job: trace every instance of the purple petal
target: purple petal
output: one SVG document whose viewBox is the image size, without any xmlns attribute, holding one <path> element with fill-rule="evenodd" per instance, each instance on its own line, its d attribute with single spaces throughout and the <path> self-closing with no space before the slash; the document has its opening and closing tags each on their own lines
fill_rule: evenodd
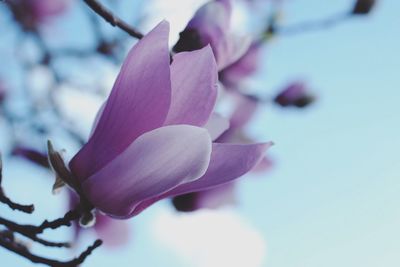
<svg viewBox="0 0 400 267">
<path fill-rule="evenodd" d="M 246 52 L 235 62 L 230 65 L 222 71 L 222 81 L 225 85 L 229 87 L 233 87 L 237 86 L 240 81 L 255 73 L 259 67 L 259 63 L 261 54 L 262 42 L 253 42 Z"/>
<path fill-rule="evenodd" d="M 175 195 L 178 194 L 194 191 L 204 190 L 228 182 L 241 176 L 250 171 L 255 166 L 258 164 L 264 155 L 265 152 L 273 143 L 249 144 L 235 144 L 213 143 L 212 152 L 209 166 L 206 173 L 200 178 L 190 183 L 184 184 L 169 192 Z"/>
<path fill-rule="evenodd" d="M 250 44 L 250 39 L 236 36 L 230 31 L 230 24 L 232 9 L 230 0 L 219 0 L 217 1 L 211 1 L 200 7 L 193 17 L 189 22 L 184 30 L 180 33 L 180 37 L 173 49 L 175 52 L 192 51 L 199 49 L 209 44 L 214 53 L 219 71 L 239 59 L 247 50 Z"/>
<path fill-rule="evenodd" d="M 208 131 L 210 135 L 212 140 L 216 139 L 224 133 L 229 127 L 229 120 L 216 113 L 213 113 L 208 121 L 204 126 Z"/>
<path fill-rule="evenodd" d="M 245 54 L 248 50 L 251 43 L 251 39 L 247 36 L 238 36 L 233 33 L 227 32 L 225 37 L 219 40 L 219 42 L 214 44 L 213 49 L 218 65 L 218 70 L 221 70 L 225 68 L 235 62 Z"/>
<path fill-rule="evenodd" d="M 104 102 L 100 107 L 93 122 L 91 131 L 89 135 L 89 139 L 91 138 L 95 131 L 98 125 L 100 119 L 105 108 L 107 102 Z"/>
<path fill-rule="evenodd" d="M 183 52 L 175 55 L 171 66 L 171 76 L 172 90 L 171 105 L 164 125 L 179 124 L 186 124 L 198 126 L 203 126 L 208 120 L 214 107 L 217 95 L 217 72 L 215 60 L 211 48 L 208 46 L 203 49 L 191 52 Z"/>
<path fill-rule="evenodd" d="M 218 70 L 222 69 L 236 61 L 246 52 L 250 45 L 250 39 L 237 36 L 230 31 L 230 24 L 232 8 L 231 7 L 231 1 L 211 1 L 200 8 L 196 13 L 193 18 L 188 24 L 185 30 L 196 30 L 203 45 L 210 44 L 215 56 L 217 62 Z"/>
<path fill-rule="evenodd" d="M 272 144 L 270 141 L 269 143 L 253 144 L 249 145 L 235 144 L 227 144 L 213 143 L 211 158 L 209 166 L 205 174 L 200 178 L 194 181 L 179 186 L 157 197 L 144 201 L 134 209 L 132 215 L 136 215 L 155 202 L 164 198 L 208 189 L 227 183 L 249 172 L 262 158 L 265 152 Z"/>
<path fill-rule="evenodd" d="M 127 148 L 137 137 L 146 132 L 161 126 L 166 118 L 170 103 L 171 85 L 170 81 L 169 58 L 168 42 L 169 24 L 164 21 L 155 28 L 134 46 L 129 53 L 122 67 L 94 133 L 88 142 L 70 162 L 70 167 L 75 176 L 82 181 L 100 169 Z"/>
<path fill-rule="evenodd" d="M 215 39 L 222 36 L 217 36 L 230 27 L 231 11 L 231 7 L 225 3 L 221 3 L 221 1 L 210 1 L 199 8 L 196 12 L 192 19 L 188 22 L 187 28 L 192 28 L 197 29 L 201 32 L 205 34 L 205 37 L 209 37 L 208 41 L 209 40 L 215 38 Z"/>
<path fill-rule="evenodd" d="M 231 117 L 230 121 L 231 127 L 236 128 L 242 128 L 249 123 L 249 122 L 253 117 L 259 105 L 259 104 L 258 100 L 253 97 L 240 94 L 237 94 L 237 100 L 235 109 L 232 114 Z"/>
<path fill-rule="evenodd" d="M 47 17 L 54 16 L 64 12 L 68 7 L 71 3 L 73 1 L 67 0 L 25 0 L 25 1 L 30 3 L 32 10 L 32 11 L 37 18 L 42 20 L 46 18 Z"/>
<path fill-rule="evenodd" d="M 103 212 L 115 217 L 128 217 L 137 204 L 149 198 L 155 197 L 174 188 L 180 184 L 192 181 L 202 176 L 205 172 L 209 163 L 211 151 L 211 140 L 207 131 L 202 128 L 186 125 L 175 125 L 162 127 L 142 135 L 123 152 L 106 166 L 83 182 L 83 188 L 91 203 Z"/>
<path fill-rule="evenodd" d="M 257 173 L 269 171 L 274 165 L 274 163 L 272 159 L 268 157 L 264 157 L 255 167 L 252 171 Z"/>
</svg>

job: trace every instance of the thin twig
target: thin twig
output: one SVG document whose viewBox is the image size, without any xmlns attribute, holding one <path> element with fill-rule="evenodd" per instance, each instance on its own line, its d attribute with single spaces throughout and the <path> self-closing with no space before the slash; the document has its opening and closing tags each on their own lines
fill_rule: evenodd
<svg viewBox="0 0 400 267">
<path fill-rule="evenodd" d="M 14 210 L 18 210 L 27 213 L 32 213 L 34 210 L 34 205 L 24 205 L 13 202 L 11 199 L 6 196 L 3 189 L 1 185 L 2 181 L 2 162 L 1 153 L 0 155 L 0 202 L 5 204 L 9 206 L 10 208 Z"/>
<path fill-rule="evenodd" d="M 351 17 L 349 13 L 341 13 L 328 18 L 327 18 L 323 20 L 317 21 L 306 22 L 295 25 L 283 27 L 279 27 L 279 26 L 275 28 L 275 33 L 279 35 L 290 35 L 302 33 L 307 32 L 329 28 L 339 24 Z"/>
<path fill-rule="evenodd" d="M 54 242 L 45 240 L 41 238 L 37 237 L 38 231 L 37 232 L 37 227 L 30 225 L 21 225 L 12 221 L 8 220 L 4 218 L 0 217 L 0 224 L 4 226 L 9 230 L 12 232 L 15 232 L 20 234 L 32 240 L 45 246 L 52 247 L 70 247 L 70 244 L 66 242 Z"/>
<path fill-rule="evenodd" d="M 68 212 L 61 218 L 51 221 L 45 220 L 40 226 L 36 227 L 35 231 L 36 231 L 37 234 L 42 233 L 44 230 L 49 229 L 56 229 L 62 226 L 71 226 L 71 222 L 80 218 L 81 214 L 82 216 L 80 209 L 75 209 Z"/>
<path fill-rule="evenodd" d="M 14 242 L 10 239 L 0 234 L 0 246 L 1 246 L 29 260 L 34 263 L 39 263 L 47 265 L 53 267 L 75 267 L 83 263 L 88 256 L 98 247 L 102 244 L 102 240 L 97 240 L 83 252 L 77 257 L 69 261 L 64 262 L 52 259 L 45 258 L 31 253 L 26 247 L 18 243 Z"/>
<path fill-rule="evenodd" d="M 144 35 L 124 21 L 115 15 L 108 9 L 96 0 L 83 0 L 91 9 L 99 15 L 105 20 L 113 26 L 121 29 L 133 37 L 139 39 L 143 38 Z"/>
<path fill-rule="evenodd" d="M 8 197 L 5 194 L 2 188 L 0 186 L 0 202 L 7 205 L 10 208 L 14 210 L 17 210 L 22 212 L 31 214 L 34 210 L 34 206 L 33 204 L 27 205 L 17 203 L 13 201 Z"/>
</svg>

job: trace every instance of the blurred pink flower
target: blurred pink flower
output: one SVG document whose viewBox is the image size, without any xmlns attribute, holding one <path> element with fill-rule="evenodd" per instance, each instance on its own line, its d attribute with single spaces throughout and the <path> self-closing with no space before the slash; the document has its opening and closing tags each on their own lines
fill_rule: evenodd
<svg viewBox="0 0 400 267">
<path fill-rule="evenodd" d="M 46 23 L 52 18 L 65 12 L 70 5 L 72 1 L 70 0 L 15 0 L 11 1 L 7 1 L 11 9 L 15 19 L 27 30 L 33 30 L 40 24 Z"/>
<path fill-rule="evenodd" d="M 310 92 L 307 87 L 306 83 L 305 83 L 301 81 L 297 81 L 290 84 L 285 88 L 275 97 L 274 101 L 278 104 L 283 107 L 293 106 L 295 107 L 302 108 L 307 106 L 312 103 L 315 99 L 315 98 Z"/>
<path fill-rule="evenodd" d="M 243 79 L 247 78 L 255 73 L 259 67 L 259 63 L 261 55 L 262 45 L 262 41 L 254 41 L 250 46 L 246 52 L 236 61 L 231 64 L 221 71 L 220 75 L 220 79 L 223 84 L 228 88 L 235 89 L 240 83 Z"/>
<path fill-rule="evenodd" d="M 208 189 L 229 182 L 251 170 L 261 159 L 264 153 L 271 143 L 246 144 L 229 144 L 212 142 L 224 129 L 222 119 L 212 113 L 216 99 L 217 67 L 211 50 L 209 46 L 197 51 L 175 54 L 171 66 L 168 47 L 169 23 L 162 22 L 134 46 L 128 55 L 108 99 L 99 113 L 94 128 L 93 133 L 88 142 L 71 161 L 69 165 L 73 175 L 81 185 L 83 191 L 92 204 L 103 212 L 113 217 L 124 218 L 134 216 L 158 200 L 176 195 Z"/>
<path fill-rule="evenodd" d="M 207 3 L 200 7 L 193 17 L 189 22 L 184 30 L 180 34 L 180 38 L 173 48 L 174 52 L 193 51 L 204 47 L 209 44 L 213 50 L 219 70 L 223 69 L 240 58 L 247 50 L 250 44 L 250 39 L 237 36 L 231 30 L 230 24 L 231 20 L 232 5 L 230 0 L 215 0 Z"/>
</svg>

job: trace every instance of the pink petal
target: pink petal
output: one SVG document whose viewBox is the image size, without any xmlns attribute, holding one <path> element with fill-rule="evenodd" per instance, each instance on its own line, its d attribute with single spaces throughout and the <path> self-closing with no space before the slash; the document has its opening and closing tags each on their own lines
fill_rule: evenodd
<svg viewBox="0 0 400 267">
<path fill-rule="evenodd" d="M 229 144 L 213 143 L 211 158 L 209 166 L 205 174 L 200 178 L 191 182 L 181 185 L 155 198 L 144 201 L 134 209 L 132 215 L 136 215 L 155 202 L 161 199 L 177 195 L 209 189 L 214 187 L 231 181 L 249 172 L 263 157 L 265 152 L 272 144 L 271 142 L 267 143 L 245 145 L 239 144 Z"/>
<path fill-rule="evenodd" d="M 253 97 L 240 94 L 236 94 L 236 106 L 231 116 L 230 123 L 232 128 L 242 128 L 249 123 L 249 122 L 254 116 L 259 106 L 259 101 Z"/>
<path fill-rule="evenodd" d="M 198 126 L 203 126 L 209 118 L 215 104 L 217 93 L 217 72 L 215 60 L 211 48 L 209 46 L 192 52 L 183 52 L 175 55 L 171 66 L 171 76 L 172 90 L 171 105 L 164 125 L 179 124 L 188 124 Z"/>
<path fill-rule="evenodd" d="M 95 131 L 98 125 L 100 119 L 105 108 L 107 102 L 104 102 L 100 107 L 93 122 L 91 131 L 89 135 L 89 139 L 91 138 Z"/>
<path fill-rule="evenodd" d="M 180 184 L 192 181 L 202 176 L 207 169 L 209 163 L 211 151 L 211 140 L 207 131 L 202 128 L 186 125 L 175 125 L 162 127 L 146 133 L 141 136 L 116 158 L 98 172 L 87 179 L 83 184 L 83 188 L 91 203 L 103 212 L 115 217 L 128 217 L 137 204 L 148 198 L 152 198 L 172 189 Z"/>
<path fill-rule="evenodd" d="M 215 54 L 218 65 L 218 70 L 222 70 L 235 62 L 243 56 L 249 48 L 251 44 L 251 38 L 248 36 L 238 36 L 231 32 L 227 32 L 224 38 L 220 38 L 218 43 L 214 43 L 213 50 Z"/>
<path fill-rule="evenodd" d="M 206 173 L 200 178 L 193 182 L 182 185 L 171 191 L 168 193 L 179 194 L 195 191 L 204 190 L 230 181 L 243 175 L 251 170 L 255 166 L 258 164 L 264 155 L 265 152 L 273 143 L 249 144 L 235 144 L 213 143 L 212 152 L 209 166 Z"/>
<path fill-rule="evenodd" d="M 165 119 L 169 108 L 171 93 L 168 41 L 169 25 L 165 20 L 149 33 L 131 49 L 122 67 L 94 133 L 88 142 L 70 162 L 70 167 L 73 173 L 82 181 L 100 169 L 127 148 L 137 137 L 146 132 L 161 126 Z"/>
<path fill-rule="evenodd" d="M 216 139 L 220 136 L 228 129 L 230 124 L 228 119 L 227 119 L 216 113 L 213 113 L 208 121 L 204 126 L 208 131 L 210 135 L 212 140 Z"/>
<path fill-rule="evenodd" d="M 226 4 L 219 1 L 210 1 L 199 8 L 196 12 L 193 17 L 189 22 L 186 28 L 194 28 L 199 30 L 204 36 L 210 38 L 207 40 L 211 40 L 222 36 L 219 36 L 223 31 L 229 29 L 230 25 L 231 13 L 231 6 Z"/>
<path fill-rule="evenodd" d="M 222 81 L 226 86 L 231 87 L 237 87 L 240 82 L 244 79 L 250 76 L 255 73 L 258 69 L 261 56 L 262 48 L 262 42 L 257 41 L 252 43 L 248 49 L 238 60 L 227 67 L 222 71 Z"/>
<path fill-rule="evenodd" d="M 257 173 L 264 172 L 268 171 L 272 169 L 274 165 L 274 161 L 272 159 L 268 157 L 264 157 L 255 167 L 252 171 Z"/>
</svg>

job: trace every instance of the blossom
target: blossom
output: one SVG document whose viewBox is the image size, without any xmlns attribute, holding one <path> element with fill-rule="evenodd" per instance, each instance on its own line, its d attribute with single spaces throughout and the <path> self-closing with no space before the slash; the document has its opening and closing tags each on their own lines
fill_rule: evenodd
<svg viewBox="0 0 400 267">
<path fill-rule="evenodd" d="M 72 0 L 14 0 L 8 2 L 14 17 L 26 30 L 31 30 L 35 29 L 38 25 L 46 22 L 50 19 L 66 11 L 70 4 Z"/>
<path fill-rule="evenodd" d="M 306 107 L 314 101 L 314 97 L 308 90 L 305 83 L 300 81 L 298 81 L 290 84 L 275 97 L 274 101 L 282 107 L 293 106 L 300 108 Z"/>
<path fill-rule="evenodd" d="M 199 8 L 193 17 L 188 23 L 184 30 L 180 34 L 180 38 L 173 48 L 174 52 L 193 51 L 202 48 L 209 44 L 211 47 L 215 56 L 219 70 L 223 69 L 237 60 L 246 52 L 250 44 L 250 39 L 241 37 L 234 34 L 231 30 L 230 24 L 232 9 L 232 4 L 230 0 L 218 0 L 214 1 L 210 1 Z"/>
<path fill-rule="evenodd" d="M 225 127 L 215 127 L 207 131 L 209 125 L 224 125 L 221 118 L 212 114 L 217 94 L 217 68 L 213 54 L 209 46 L 197 51 L 180 53 L 174 56 L 171 65 L 168 47 L 169 24 L 163 21 L 134 46 L 127 56 L 108 99 L 100 110 L 91 136 L 88 141 L 69 163 L 71 172 L 89 201 L 98 209 L 108 215 L 119 218 L 126 218 L 136 215 L 158 200 L 176 195 L 208 189 L 228 182 L 241 176 L 252 169 L 259 161 L 271 143 L 243 144 L 228 144 L 212 142 Z"/>
</svg>

